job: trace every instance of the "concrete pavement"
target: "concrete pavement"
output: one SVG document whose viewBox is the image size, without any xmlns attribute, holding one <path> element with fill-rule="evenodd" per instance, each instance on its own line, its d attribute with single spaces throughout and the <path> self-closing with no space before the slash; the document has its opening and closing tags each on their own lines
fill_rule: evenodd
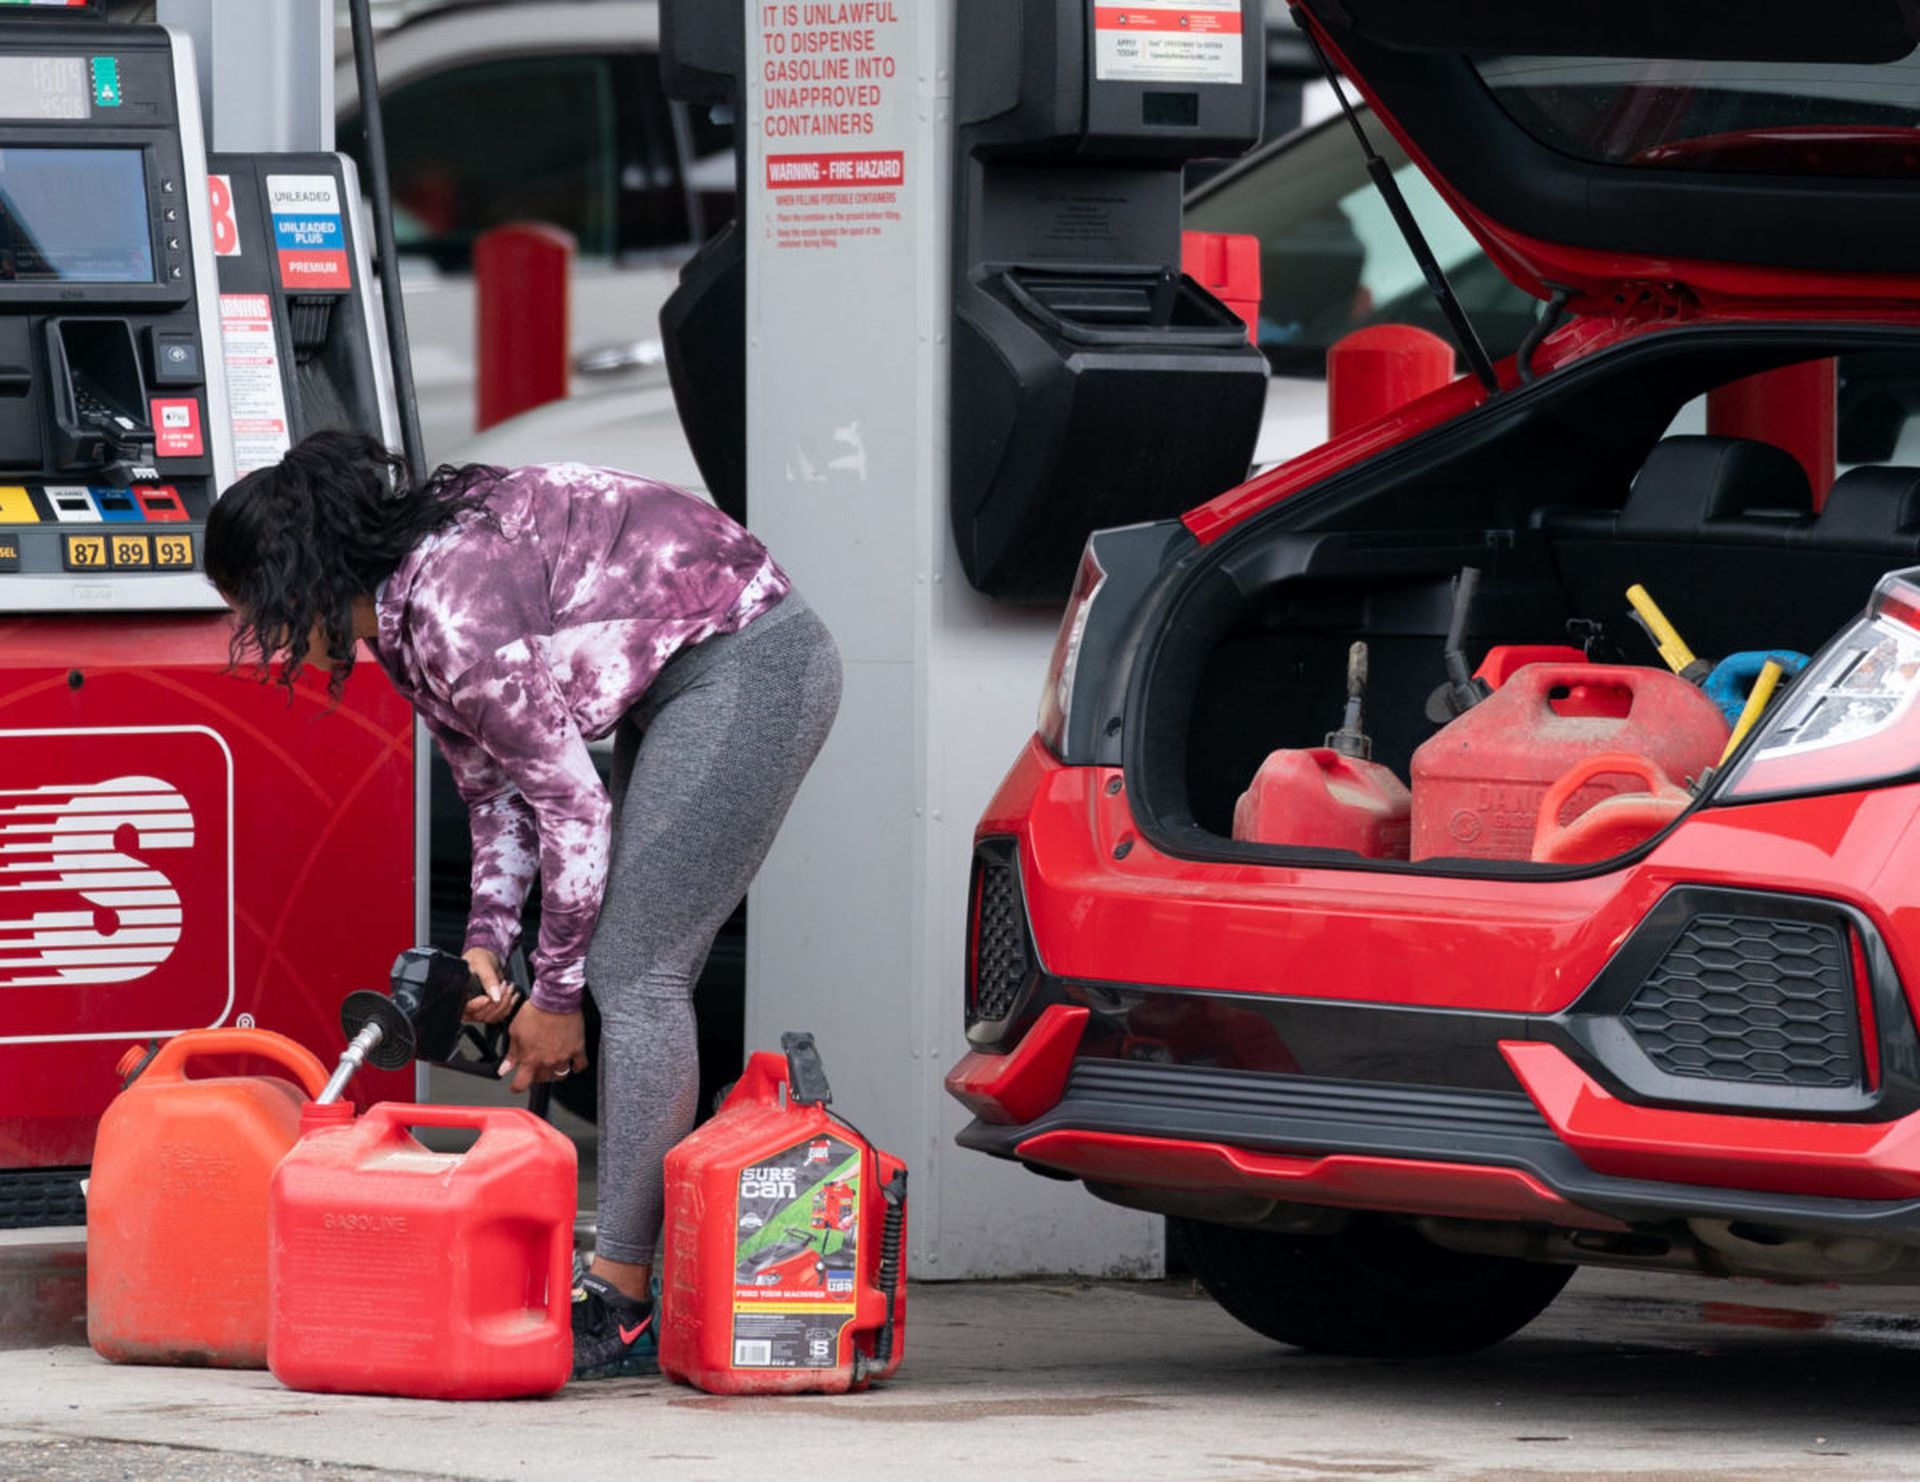
<svg viewBox="0 0 1920 1482">
<path fill-rule="evenodd" d="M 654 1379 L 601 1382 L 533 1403 L 458 1405 L 292 1394 L 264 1374 L 112 1367 L 72 1344 L 0 1351 L 0 1478 L 334 1479 L 773 1479 L 852 1478 L 1405 1479 L 1409 1482 L 1681 1482 L 1692 1478 L 1850 1482 L 1920 1476 L 1920 1291 L 1776 1287 L 1586 1272 L 1526 1334 L 1478 1358 L 1424 1365 L 1317 1359 L 1278 1347 L 1239 1327 L 1184 1282 L 1129 1285 L 1026 1283 L 919 1286 L 912 1291 L 906 1365 L 895 1383 L 866 1396 L 741 1400 L 710 1397 Z"/>
</svg>

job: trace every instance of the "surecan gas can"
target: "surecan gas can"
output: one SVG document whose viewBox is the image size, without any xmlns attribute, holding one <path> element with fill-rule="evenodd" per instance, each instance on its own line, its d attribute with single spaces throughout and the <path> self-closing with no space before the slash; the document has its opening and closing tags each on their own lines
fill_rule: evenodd
<svg viewBox="0 0 1920 1482">
<path fill-rule="evenodd" d="M 523 1108 L 475 1108 L 379 1103 L 353 1121 L 349 1107 L 310 1105 L 303 1110 L 302 1137 L 274 1173 L 269 1207 L 268 1368 L 291 1389 L 442 1399 L 495 1399 L 551 1393 L 571 1374 L 570 1279 L 577 1186 L 575 1149 L 567 1137 Z M 410 1134 L 419 1127 L 478 1129 L 479 1137 L 462 1153 L 431 1152 Z"/>
<path fill-rule="evenodd" d="M 661 1372 L 712 1393 L 848 1392 L 894 1373 L 904 1343 L 906 1172 L 903 1162 L 873 1147 L 856 1129 L 827 1110 L 831 1095 L 811 1035 L 787 1034 L 783 1054 L 755 1053 L 715 1117 L 671 1150 L 665 1159 L 666 1219 L 658 1336 Z"/>
<path fill-rule="evenodd" d="M 137 1049 L 122 1064 L 122 1074 L 133 1077 L 103 1115 L 97 1136 L 87 1198 L 87 1333 L 94 1350 L 111 1361 L 244 1368 L 263 1368 L 267 1358 L 268 1308 L 266 1290 L 268 1195 L 272 1171 L 297 1140 L 302 1100 L 319 1094 L 328 1074 L 315 1056 L 293 1040 L 261 1029 L 219 1028 L 189 1031 L 169 1040 L 139 1069 Z M 193 1062 L 236 1056 L 266 1061 L 287 1071 L 292 1080 L 266 1075 L 188 1077 Z"/>
</svg>

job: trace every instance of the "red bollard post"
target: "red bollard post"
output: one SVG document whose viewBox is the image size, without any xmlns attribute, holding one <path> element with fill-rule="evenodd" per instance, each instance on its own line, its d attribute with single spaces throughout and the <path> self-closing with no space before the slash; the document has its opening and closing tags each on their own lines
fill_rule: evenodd
<svg viewBox="0 0 1920 1482">
<path fill-rule="evenodd" d="M 1707 405 L 1708 432 L 1712 435 L 1743 438 L 1772 443 L 1793 455 L 1805 468 L 1812 490 L 1814 510 L 1821 509 L 1836 476 L 1837 440 L 1837 362 L 1831 358 L 1787 366 L 1737 381 L 1709 391 Z"/>
<path fill-rule="evenodd" d="M 536 223 L 511 223 L 483 233 L 474 243 L 473 261 L 477 310 L 477 363 L 476 424 L 479 431 L 533 408 L 568 396 L 570 381 L 570 284 L 575 245 L 572 235 L 558 228 Z"/>
<path fill-rule="evenodd" d="M 1354 331 L 1331 345 L 1327 356 L 1329 437 L 1337 437 L 1448 384 L 1455 376 L 1455 348 L 1444 339 L 1416 326 L 1381 324 Z"/>
<path fill-rule="evenodd" d="M 1257 345 L 1257 326 L 1262 284 L 1258 237 L 1252 235 L 1187 231 L 1182 232 L 1182 270 L 1209 291 L 1247 324 L 1249 341 Z"/>
</svg>

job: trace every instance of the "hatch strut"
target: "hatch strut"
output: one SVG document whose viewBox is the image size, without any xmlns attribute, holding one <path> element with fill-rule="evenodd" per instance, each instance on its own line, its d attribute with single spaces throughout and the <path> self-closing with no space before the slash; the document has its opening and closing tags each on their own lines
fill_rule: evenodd
<svg viewBox="0 0 1920 1482">
<path fill-rule="evenodd" d="M 1422 272 L 1459 349 L 1471 371 L 1489 393 L 1498 393 L 1499 385 L 1491 360 L 1398 186 L 1390 166 L 1376 153 L 1310 20 L 1296 3 L 1290 5 L 1295 21 L 1313 51 L 1365 156 L 1368 172 Z"/>
</svg>

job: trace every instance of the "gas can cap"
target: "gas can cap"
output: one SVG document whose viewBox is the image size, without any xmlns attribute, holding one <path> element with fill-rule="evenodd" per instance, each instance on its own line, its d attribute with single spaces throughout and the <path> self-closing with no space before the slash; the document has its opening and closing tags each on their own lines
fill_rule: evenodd
<svg viewBox="0 0 1920 1482">
<path fill-rule="evenodd" d="M 116 1065 L 116 1074 L 124 1090 L 132 1084 L 159 1052 L 160 1040 L 154 1039 L 143 1045 L 136 1045 L 129 1048 Z"/>
</svg>

